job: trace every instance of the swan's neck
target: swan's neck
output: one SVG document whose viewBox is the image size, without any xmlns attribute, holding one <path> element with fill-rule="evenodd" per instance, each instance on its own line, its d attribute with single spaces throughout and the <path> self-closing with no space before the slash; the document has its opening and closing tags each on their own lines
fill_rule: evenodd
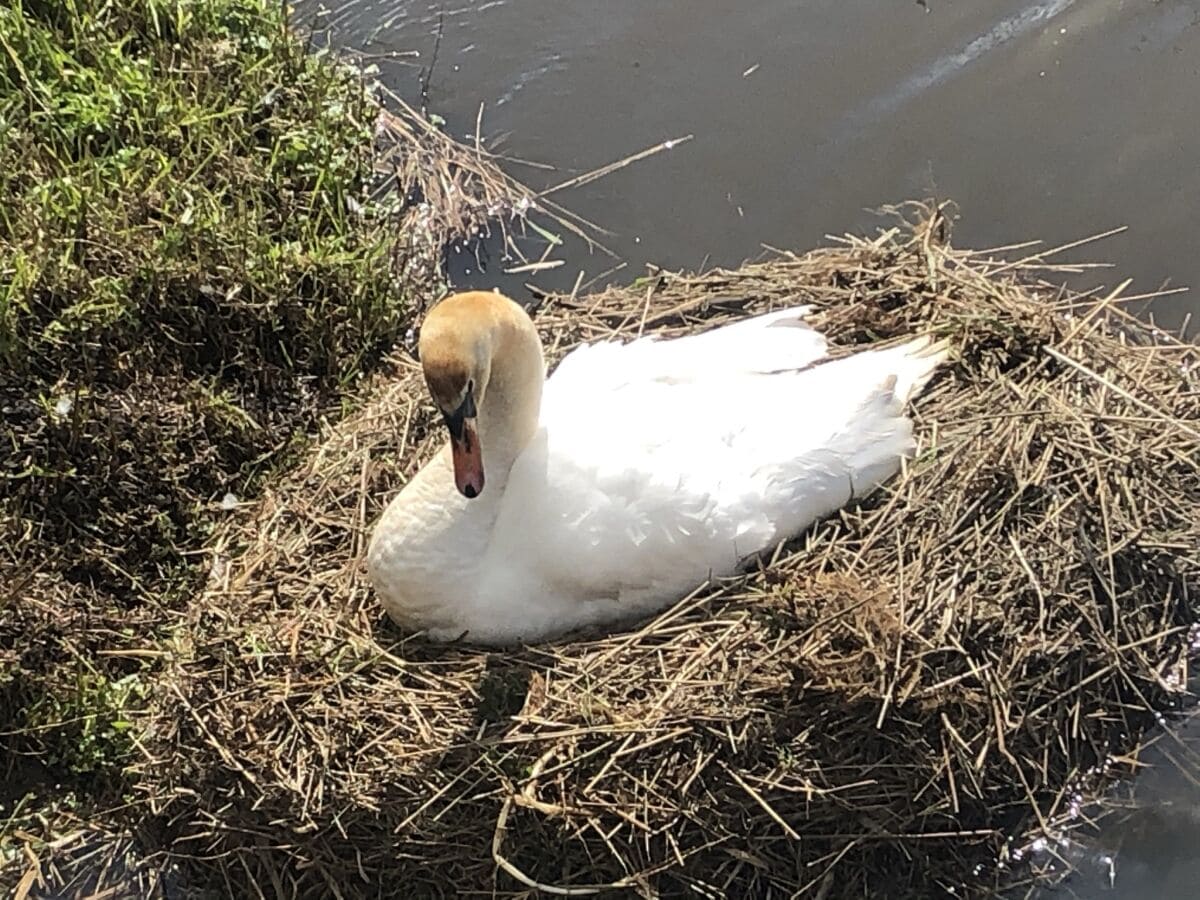
<svg viewBox="0 0 1200 900">
<path fill-rule="evenodd" d="M 493 498 L 507 481 L 513 463 L 537 432 L 545 373 L 545 365 L 540 340 L 528 317 L 522 313 L 499 321 L 493 333 L 493 349 L 488 383 L 479 408 L 477 425 L 487 483 L 483 497 L 493 490 Z"/>
</svg>

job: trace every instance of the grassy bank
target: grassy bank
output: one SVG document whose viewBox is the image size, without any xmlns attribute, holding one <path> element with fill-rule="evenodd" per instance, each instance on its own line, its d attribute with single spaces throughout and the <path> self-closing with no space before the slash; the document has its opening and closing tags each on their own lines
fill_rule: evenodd
<svg viewBox="0 0 1200 900">
<path fill-rule="evenodd" d="M 28 789 L 82 775 L 85 792 L 114 781 L 136 750 L 129 714 L 145 702 L 146 675 L 173 651 L 162 610 L 181 606 L 206 573 L 197 554 L 213 527 L 298 445 L 359 375 L 375 366 L 407 322 L 405 289 L 395 278 L 396 231 L 367 198 L 376 152 L 376 110 L 358 73 L 308 52 L 272 0 L 18 0 L 0 7 L 0 440 L 0 800 L 11 805 Z"/>
</svg>

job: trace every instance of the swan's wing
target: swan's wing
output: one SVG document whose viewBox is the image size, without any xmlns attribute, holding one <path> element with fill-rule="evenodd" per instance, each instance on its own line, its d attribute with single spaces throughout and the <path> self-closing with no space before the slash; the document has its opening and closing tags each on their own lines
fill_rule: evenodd
<svg viewBox="0 0 1200 900">
<path fill-rule="evenodd" d="M 911 426 L 901 411 L 909 390 L 937 361 L 924 356 L 914 362 L 915 344 L 799 369 L 776 370 L 767 353 L 753 355 L 735 341 L 722 356 L 697 358 L 693 367 L 682 366 L 683 350 L 670 368 L 652 357 L 623 357 L 609 349 L 596 353 L 556 386 L 551 378 L 542 430 L 513 467 L 485 565 L 500 589 L 562 599 L 564 604 L 617 601 L 649 609 L 679 595 L 712 575 L 731 575 L 740 559 L 791 535 L 893 474 L 912 447 Z M 675 341 L 649 345 L 664 350 Z"/>
<path fill-rule="evenodd" d="M 583 345 L 570 352 L 561 362 L 548 380 L 544 403 L 554 404 L 559 397 L 574 397 L 582 394 L 607 392 L 625 384 L 661 381 L 677 384 L 747 372 L 771 372 L 805 367 L 823 358 L 827 349 L 826 338 L 803 320 L 812 307 L 799 306 L 756 316 L 693 335 L 664 340 L 649 335 L 630 342 L 606 341 Z"/>
<path fill-rule="evenodd" d="M 649 337 L 629 342 L 598 342 L 578 347 L 563 360 L 545 385 L 540 438 L 515 465 L 506 492 L 506 508 L 495 532 L 498 557 L 518 548 L 533 527 L 543 562 L 532 567 L 553 587 L 593 596 L 678 590 L 709 575 L 727 574 L 742 556 L 754 552 L 775 532 L 763 510 L 745 502 L 754 461 L 737 455 L 745 450 L 745 396 L 755 396 L 771 373 L 798 371 L 826 357 L 827 340 L 804 320 L 811 307 L 798 306 L 752 317 L 698 334 L 666 340 Z M 507 531 L 504 513 L 516 529 Z"/>
</svg>

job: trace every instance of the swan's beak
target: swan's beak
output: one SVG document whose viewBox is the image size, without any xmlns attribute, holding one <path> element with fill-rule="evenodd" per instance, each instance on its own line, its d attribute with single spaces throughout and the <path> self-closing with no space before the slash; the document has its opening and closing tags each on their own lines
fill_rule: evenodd
<svg viewBox="0 0 1200 900">
<path fill-rule="evenodd" d="M 460 436 L 451 436 L 451 443 L 456 485 L 459 491 L 469 499 L 475 498 L 482 492 L 484 484 L 484 476 L 481 451 L 474 418 L 464 419 Z"/>
<path fill-rule="evenodd" d="M 481 448 L 476 427 L 475 407 L 473 398 L 469 395 L 455 412 L 444 416 L 449 432 L 456 487 L 467 499 L 473 499 L 481 494 L 484 486 L 484 477 Z"/>
</svg>

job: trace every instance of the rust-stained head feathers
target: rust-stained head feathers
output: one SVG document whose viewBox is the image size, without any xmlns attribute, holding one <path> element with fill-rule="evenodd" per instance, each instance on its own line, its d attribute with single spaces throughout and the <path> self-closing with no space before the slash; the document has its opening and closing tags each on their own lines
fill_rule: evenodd
<svg viewBox="0 0 1200 900">
<path fill-rule="evenodd" d="M 501 294 L 477 291 L 452 295 L 433 308 L 421 329 L 420 356 L 427 386 L 434 401 L 440 409 L 448 428 L 457 488 L 468 498 L 478 497 L 484 486 L 482 450 L 476 423 L 492 373 L 493 357 L 514 323 L 528 325 L 528 318 L 518 305 Z"/>
<path fill-rule="evenodd" d="M 452 295 L 435 306 L 430 312 L 421 328 L 419 354 L 427 385 L 435 402 L 444 411 L 453 411 L 464 401 L 469 383 L 477 390 L 486 382 L 486 369 L 491 355 L 490 332 L 495 320 L 495 308 L 502 299 L 498 294 L 477 291 Z"/>
</svg>

